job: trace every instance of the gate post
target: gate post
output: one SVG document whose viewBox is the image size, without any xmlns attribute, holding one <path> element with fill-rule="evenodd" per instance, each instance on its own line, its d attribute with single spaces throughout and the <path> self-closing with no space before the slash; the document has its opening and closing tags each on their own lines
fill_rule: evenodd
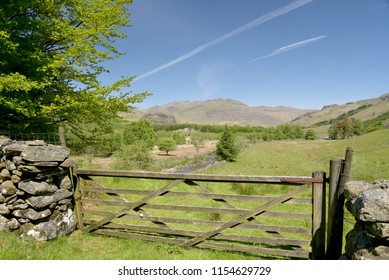
<svg viewBox="0 0 389 280">
<path fill-rule="evenodd" d="M 326 259 L 334 260 L 339 259 L 342 254 L 343 240 L 344 206 L 345 199 L 344 194 L 344 188 L 346 184 L 349 179 L 354 152 L 352 148 L 348 147 L 346 150 L 345 158 L 341 163 L 332 163 L 333 174 L 333 178 L 329 178 L 332 185 L 332 189 L 333 195 L 332 197 L 334 200 L 330 206 L 331 216 L 329 216 L 329 223 L 331 223 L 328 229 L 328 241 L 327 248 Z M 340 171 L 336 171 L 337 168 Z"/>
<path fill-rule="evenodd" d="M 312 183 L 313 212 L 312 227 L 312 260 L 321 260 L 325 258 L 325 252 L 326 230 L 326 176 L 325 172 L 321 171 L 315 171 L 312 175 L 314 179 L 321 179 L 321 182 L 316 182 Z"/>
</svg>

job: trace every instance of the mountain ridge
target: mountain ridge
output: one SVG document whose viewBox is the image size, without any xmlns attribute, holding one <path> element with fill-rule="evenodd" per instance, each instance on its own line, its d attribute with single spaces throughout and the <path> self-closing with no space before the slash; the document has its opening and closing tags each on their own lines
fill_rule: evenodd
<svg viewBox="0 0 389 280">
<path fill-rule="evenodd" d="M 275 126 L 288 123 L 300 125 L 304 127 L 315 127 L 322 123 L 329 123 L 330 120 L 338 118 L 345 115 L 365 120 L 370 119 L 381 114 L 389 111 L 389 92 L 380 96 L 373 98 L 348 102 L 344 104 L 329 104 L 322 107 L 322 109 L 301 109 L 283 105 L 277 106 L 250 106 L 240 101 L 229 98 L 223 98 L 211 99 L 203 101 L 176 101 L 142 110 L 135 110 L 128 112 L 123 112 L 119 114 L 126 119 L 132 121 L 144 118 L 149 119 L 153 122 L 153 115 L 158 116 L 158 123 L 164 122 L 159 116 L 166 114 L 170 120 L 175 119 L 176 123 L 220 124 L 241 125 L 251 125 L 267 127 Z"/>
</svg>

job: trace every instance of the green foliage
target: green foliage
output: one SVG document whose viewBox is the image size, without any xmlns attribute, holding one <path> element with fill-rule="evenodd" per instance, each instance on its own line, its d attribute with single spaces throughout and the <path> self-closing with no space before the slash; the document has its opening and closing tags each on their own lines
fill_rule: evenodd
<svg viewBox="0 0 389 280">
<path fill-rule="evenodd" d="M 123 169 L 144 169 L 148 167 L 152 163 L 151 152 L 150 148 L 146 144 L 145 142 L 139 141 L 135 144 L 129 145 L 124 145 L 119 149 L 113 155 L 116 160 L 116 168 Z"/>
<path fill-rule="evenodd" d="M 101 63 L 118 58 L 121 54 L 114 45 L 114 40 L 126 37 L 122 29 L 130 23 L 128 5 L 133 1 L 129 0 L 108 1 L 104 0 L 84 1 L 73 1 L 7 0 L 0 5 L 0 113 L 1 117 L 0 130 L 16 132 L 51 130 L 61 124 L 73 129 L 84 123 L 104 124 L 109 120 L 116 117 L 118 111 L 127 109 L 127 105 L 142 101 L 149 94 L 145 93 L 132 95 L 130 91 L 124 89 L 130 85 L 132 78 L 123 78 L 108 85 L 104 85 L 99 81 L 100 75 L 108 71 Z"/>
<path fill-rule="evenodd" d="M 355 135 L 362 133 L 363 129 L 363 125 L 362 121 L 359 120 L 354 118 L 345 118 L 341 120 L 337 120 L 333 122 L 332 123 L 328 131 L 330 140 L 331 139 L 337 139 L 339 138 L 344 139 L 349 138 Z"/>
<path fill-rule="evenodd" d="M 238 147 L 234 144 L 235 139 L 234 135 L 232 133 L 227 126 L 226 126 L 222 135 L 221 138 L 217 144 L 216 149 L 216 155 L 219 159 L 229 161 L 235 161 L 239 151 Z"/>
<path fill-rule="evenodd" d="M 305 134 L 305 140 L 315 140 L 317 138 L 317 134 L 316 133 L 313 129 L 309 129 Z"/>
<path fill-rule="evenodd" d="M 167 155 L 168 154 L 170 150 L 171 151 L 175 150 L 177 148 L 176 143 L 176 141 L 172 138 L 164 138 L 158 143 L 158 147 L 160 151 L 165 151 Z"/>
<path fill-rule="evenodd" d="M 123 143 L 126 145 L 136 145 L 137 142 L 142 142 L 142 144 L 146 145 L 146 147 L 150 148 L 154 146 L 156 142 L 156 134 L 151 124 L 148 120 L 139 120 L 141 121 L 136 121 L 129 124 L 124 127 L 123 134 Z"/>
</svg>

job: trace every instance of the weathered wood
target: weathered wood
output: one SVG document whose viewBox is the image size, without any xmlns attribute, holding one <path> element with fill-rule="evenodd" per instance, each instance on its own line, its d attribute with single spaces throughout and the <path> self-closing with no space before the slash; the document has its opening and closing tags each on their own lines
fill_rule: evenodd
<svg viewBox="0 0 389 280">
<path fill-rule="evenodd" d="M 310 246 L 310 241 L 304 240 L 293 239 L 285 238 L 273 238 L 258 236 L 249 236 L 237 234 L 219 234 L 209 239 L 211 240 L 226 241 L 230 241 L 252 243 L 260 243 L 274 245 L 297 246 Z M 200 231 L 190 230 L 173 229 L 167 228 L 161 228 L 149 226 L 133 225 L 121 223 L 111 222 L 104 226 L 105 230 L 106 229 L 131 230 L 139 232 L 144 232 L 150 234 L 165 234 L 177 236 L 190 237 L 194 237 L 201 233 Z"/>
<path fill-rule="evenodd" d="M 246 246 L 227 244 L 218 243 L 210 242 L 203 242 L 194 246 L 202 249 L 207 249 L 229 251 L 234 251 L 239 252 L 250 253 L 256 255 L 264 255 L 285 257 L 294 258 L 309 259 L 309 252 L 305 251 L 298 251 L 277 249 L 257 247 L 258 246 Z M 111 230 L 101 229 L 97 229 L 93 233 L 107 236 L 111 236 L 125 238 L 131 238 L 143 240 L 148 241 L 169 243 L 178 245 L 182 243 L 186 238 L 177 238 L 173 239 L 168 237 L 144 235 L 135 233 L 122 232 Z"/>
<path fill-rule="evenodd" d="M 175 180 L 179 179 L 183 180 L 187 179 L 197 181 L 220 182 L 256 183 L 277 184 L 303 184 L 315 182 L 320 182 L 321 179 L 301 176 L 302 177 L 288 176 L 259 176 L 237 175 L 217 175 L 203 174 L 181 173 L 148 172 L 143 171 L 141 172 L 136 172 L 120 170 L 105 170 L 83 169 L 78 169 L 78 174 L 81 176 L 85 175 L 90 176 L 120 177 L 125 178 L 135 178 L 152 179 Z"/>
<path fill-rule="evenodd" d="M 335 259 L 339 252 L 339 248 L 337 248 L 337 243 L 334 238 L 337 235 L 335 234 L 337 225 L 336 222 L 336 216 L 335 216 L 337 205 L 338 191 L 339 181 L 342 164 L 341 159 L 334 159 L 330 161 L 330 167 L 329 190 L 328 212 L 327 235 L 327 240 L 326 259 Z M 340 247 L 340 252 L 342 249 Z"/>
<path fill-rule="evenodd" d="M 179 192 L 169 191 L 162 195 L 164 196 L 173 197 L 185 197 L 202 198 L 206 198 L 216 200 L 225 200 L 248 201 L 269 201 L 275 198 L 272 196 L 245 195 L 228 194 L 206 193 L 184 192 Z M 80 190 L 99 193 L 116 194 L 147 195 L 153 191 L 147 190 L 137 190 L 117 188 L 104 188 L 93 186 L 82 186 Z M 292 198 L 284 203 L 301 204 L 311 204 L 311 198 Z"/>
<path fill-rule="evenodd" d="M 122 217 L 122 219 L 127 220 L 147 221 L 164 223 L 173 224 L 182 224 L 200 226 L 208 226 L 213 227 L 220 226 L 225 223 L 220 221 L 201 220 L 189 219 L 177 218 L 163 217 L 143 215 L 142 216 L 135 214 L 127 214 Z M 302 234 L 306 235 L 310 235 L 313 229 L 309 228 L 300 227 L 284 226 L 277 226 L 271 225 L 261 224 L 243 223 L 245 224 L 240 224 L 235 227 L 236 228 L 247 230 L 251 230 L 271 232 L 284 232 Z M 83 213 L 87 215 L 102 216 L 104 217 L 113 214 L 113 212 L 96 211 L 84 210 Z M 92 224 L 92 221 L 84 219 L 85 224 Z"/>
<path fill-rule="evenodd" d="M 313 205 L 313 209 L 312 242 L 312 259 L 325 259 L 325 241 L 326 219 L 325 212 L 326 200 L 326 196 L 325 183 L 313 183 L 312 189 Z M 321 171 L 317 171 L 313 173 L 313 177 L 317 178 L 319 177 L 323 178 L 323 182 L 325 182 L 325 173 Z"/>
<path fill-rule="evenodd" d="M 82 211 L 81 196 L 80 185 L 80 181 L 78 177 L 77 176 L 77 170 L 72 167 L 70 168 L 69 169 L 69 175 L 72 186 L 74 190 L 75 211 L 75 215 L 77 220 L 77 227 L 82 231 L 84 231 L 84 224 Z"/>
<path fill-rule="evenodd" d="M 168 211 L 173 211 L 196 212 L 208 213 L 229 214 L 245 214 L 250 210 L 246 209 L 223 208 L 217 207 L 189 206 L 174 205 L 164 204 L 157 204 L 147 203 L 141 206 L 144 209 L 156 209 Z M 311 220 L 311 214 L 300 213 L 288 212 L 277 212 L 265 211 L 260 215 L 268 217 L 276 217 L 293 219 L 300 220 Z M 83 201 L 95 204 L 117 206 L 127 206 L 131 207 L 132 203 L 117 201 L 97 199 L 89 199 L 85 198 Z M 129 209 L 129 211 L 133 209 Z"/>
<path fill-rule="evenodd" d="M 158 196 L 168 190 L 183 182 L 182 180 L 177 180 L 167 185 L 166 186 L 155 191 L 149 195 L 134 203 L 132 203 L 121 210 L 117 213 L 113 214 L 110 216 L 105 218 L 93 225 L 92 225 L 85 229 L 89 232 L 110 221 L 115 218 L 117 218 L 121 216 L 127 212 L 132 210 L 143 205 L 144 204 L 149 200 L 153 198 Z"/>
<path fill-rule="evenodd" d="M 299 193 L 300 193 L 308 188 L 309 186 L 303 185 L 267 203 L 266 204 L 247 212 L 232 220 L 217 228 L 206 233 L 202 234 L 187 242 L 183 243 L 184 246 L 192 246 L 197 244 L 208 238 L 213 236 L 218 233 L 228 228 L 233 227 L 243 221 L 248 219 L 248 218 L 256 216 L 264 212 L 269 208 L 290 198 Z"/>
<path fill-rule="evenodd" d="M 354 150 L 349 147 L 346 150 L 345 159 L 343 160 L 341 165 L 339 182 L 336 189 L 336 195 L 335 208 L 333 216 L 334 217 L 333 222 L 331 233 L 331 238 L 330 242 L 327 246 L 331 246 L 326 257 L 329 259 L 339 259 L 342 254 L 343 244 L 344 213 L 344 202 L 345 204 L 344 190 L 345 184 L 348 182 L 351 170 L 352 160 L 353 162 Z"/>
</svg>

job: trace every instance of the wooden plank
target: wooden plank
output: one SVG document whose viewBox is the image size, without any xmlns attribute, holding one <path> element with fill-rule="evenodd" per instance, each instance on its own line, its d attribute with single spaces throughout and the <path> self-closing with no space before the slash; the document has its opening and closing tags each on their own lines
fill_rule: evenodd
<svg viewBox="0 0 389 280">
<path fill-rule="evenodd" d="M 293 239 L 285 238 L 273 238 L 258 236 L 251 236 L 227 234 L 219 234 L 211 238 L 211 240 L 227 241 L 231 241 L 253 243 L 262 243 L 272 245 L 279 245 L 302 246 L 310 246 L 310 241 L 304 240 Z M 149 234 L 155 233 L 160 234 L 164 234 L 175 235 L 170 238 L 175 238 L 174 236 L 194 237 L 201 233 L 200 231 L 163 228 L 149 226 L 133 225 L 114 222 L 110 222 L 103 226 L 104 228 L 111 229 L 133 230 L 134 231 L 145 232 Z"/>
<path fill-rule="evenodd" d="M 147 171 L 136 172 L 120 170 L 106 170 L 84 169 L 78 169 L 77 172 L 80 176 L 86 175 L 87 176 L 120 177 L 129 178 L 158 179 L 176 180 L 178 179 L 183 180 L 187 179 L 197 181 L 220 182 L 234 182 L 245 183 L 288 184 L 304 184 L 314 182 L 319 182 L 315 178 L 303 176 L 299 177 L 293 176 L 261 176 L 239 175 L 219 175 L 203 174 L 181 173 L 153 172 L 145 172 Z M 291 180 L 292 182 L 287 182 Z"/>
<path fill-rule="evenodd" d="M 198 212 L 207 213 L 230 214 L 243 214 L 247 213 L 248 209 L 221 208 L 211 207 L 193 206 L 177 205 L 159 204 L 155 204 L 147 203 L 142 205 L 142 209 L 154 209 L 170 211 Z M 267 217 L 287 218 L 291 219 L 302 220 L 311 220 L 313 215 L 304 213 L 284 212 L 277 212 L 265 211 L 260 215 Z M 84 202 L 86 202 L 103 205 L 120 206 L 132 205 L 132 203 L 128 203 L 124 202 L 107 200 L 91 199 L 83 199 Z M 133 210 L 132 208 L 128 211 Z"/>
<path fill-rule="evenodd" d="M 196 226 L 208 226 L 213 227 L 220 226 L 224 224 L 224 222 L 218 221 L 201 220 L 197 220 L 177 218 L 162 217 L 150 216 L 146 215 L 141 217 L 142 216 L 136 215 L 127 214 L 123 216 L 122 215 L 121 219 L 130 220 L 141 220 L 155 222 L 159 222 L 173 224 L 198 225 Z M 313 232 L 311 228 L 298 227 L 284 226 L 275 226 L 273 225 L 245 223 L 236 226 L 236 228 L 247 230 L 266 231 L 281 232 L 285 232 L 301 234 L 309 235 Z M 84 214 L 88 214 L 102 216 L 107 216 L 112 214 L 114 212 L 92 211 L 84 210 Z M 84 218 L 86 224 L 87 223 L 91 224 L 91 221 L 87 222 Z"/>
<path fill-rule="evenodd" d="M 263 248 L 256 246 L 243 246 L 228 244 L 205 242 L 195 245 L 196 248 L 217 250 L 230 251 L 249 253 L 256 255 L 264 255 L 285 257 L 294 258 L 309 259 L 309 252 L 305 251 L 298 251 L 277 249 L 267 248 Z M 101 229 L 97 229 L 93 233 L 107 236 L 111 236 L 125 238 L 132 238 L 147 241 L 160 242 L 174 244 L 178 245 L 182 243 L 186 238 L 179 238 L 173 239 L 168 237 L 144 235 L 135 233 L 122 232 L 110 230 Z"/>
<path fill-rule="evenodd" d="M 79 177 L 77 177 L 77 169 L 75 169 L 71 167 L 69 170 L 69 174 L 72 186 L 74 190 L 75 211 L 75 215 L 77 220 L 77 225 L 80 230 L 83 231 L 85 230 L 84 226 L 82 210 L 81 198 L 80 182 Z M 74 181 L 75 177 L 77 179 L 75 183 Z"/>
<path fill-rule="evenodd" d="M 312 190 L 313 203 L 312 240 L 312 259 L 324 259 L 325 255 L 326 226 L 326 217 L 325 213 L 326 199 L 326 192 L 325 183 L 313 183 Z M 317 171 L 312 175 L 315 177 L 320 177 L 325 178 L 325 173 L 321 171 Z"/>
<path fill-rule="evenodd" d="M 200 235 L 189 241 L 182 244 L 185 246 L 192 246 L 197 244 L 208 238 L 213 236 L 218 233 L 228 228 L 233 227 L 243 221 L 248 219 L 248 218 L 256 216 L 264 212 L 269 208 L 290 198 L 299 193 L 300 193 L 308 188 L 309 186 L 303 185 L 267 203 L 266 204 L 247 212 L 232 220 L 217 228 L 206 233 Z"/>
<path fill-rule="evenodd" d="M 209 193 L 181 192 L 167 191 L 163 196 L 174 197 L 187 197 L 202 198 L 218 200 L 225 200 L 248 201 L 269 201 L 275 198 L 273 196 L 269 196 L 247 195 L 227 194 Z M 117 188 L 104 188 L 89 186 L 81 186 L 81 190 L 85 191 L 101 193 L 123 194 L 142 195 L 147 195 L 153 191 L 147 190 L 137 190 Z M 309 198 L 292 198 L 284 203 L 301 204 L 311 204 L 313 199 Z"/>
<path fill-rule="evenodd" d="M 229 244 L 213 243 L 207 242 L 203 242 L 194 246 L 197 248 L 208 249 L 228 251 L 234 251 L 254 254 L 257 255 L 279 256 L 282 257 L 295 258 L 308 259 L 310 254 L 309 252 L 305 251 L 284 250 L 280 249 L 264 248 L 253 246 L 241 246 Z"/>
<path fill-rule="evenodd" d="M 111 215 L 105 218 L 93 225 L 89 226 L 89 227 L 85 229 L 89 232 L 108 222 L 113 219 L 121 216 L 127 212 L 132 210 L 143 205 L 149 200 L 156 197 L 179 184 L 183 182 L 183 180 L 177 180 L 167 185 L 166 186 L 155 191 L 149 195 L 134 203 L 132 203 L 121 210 L 117 213 Z"/>
</svg>

